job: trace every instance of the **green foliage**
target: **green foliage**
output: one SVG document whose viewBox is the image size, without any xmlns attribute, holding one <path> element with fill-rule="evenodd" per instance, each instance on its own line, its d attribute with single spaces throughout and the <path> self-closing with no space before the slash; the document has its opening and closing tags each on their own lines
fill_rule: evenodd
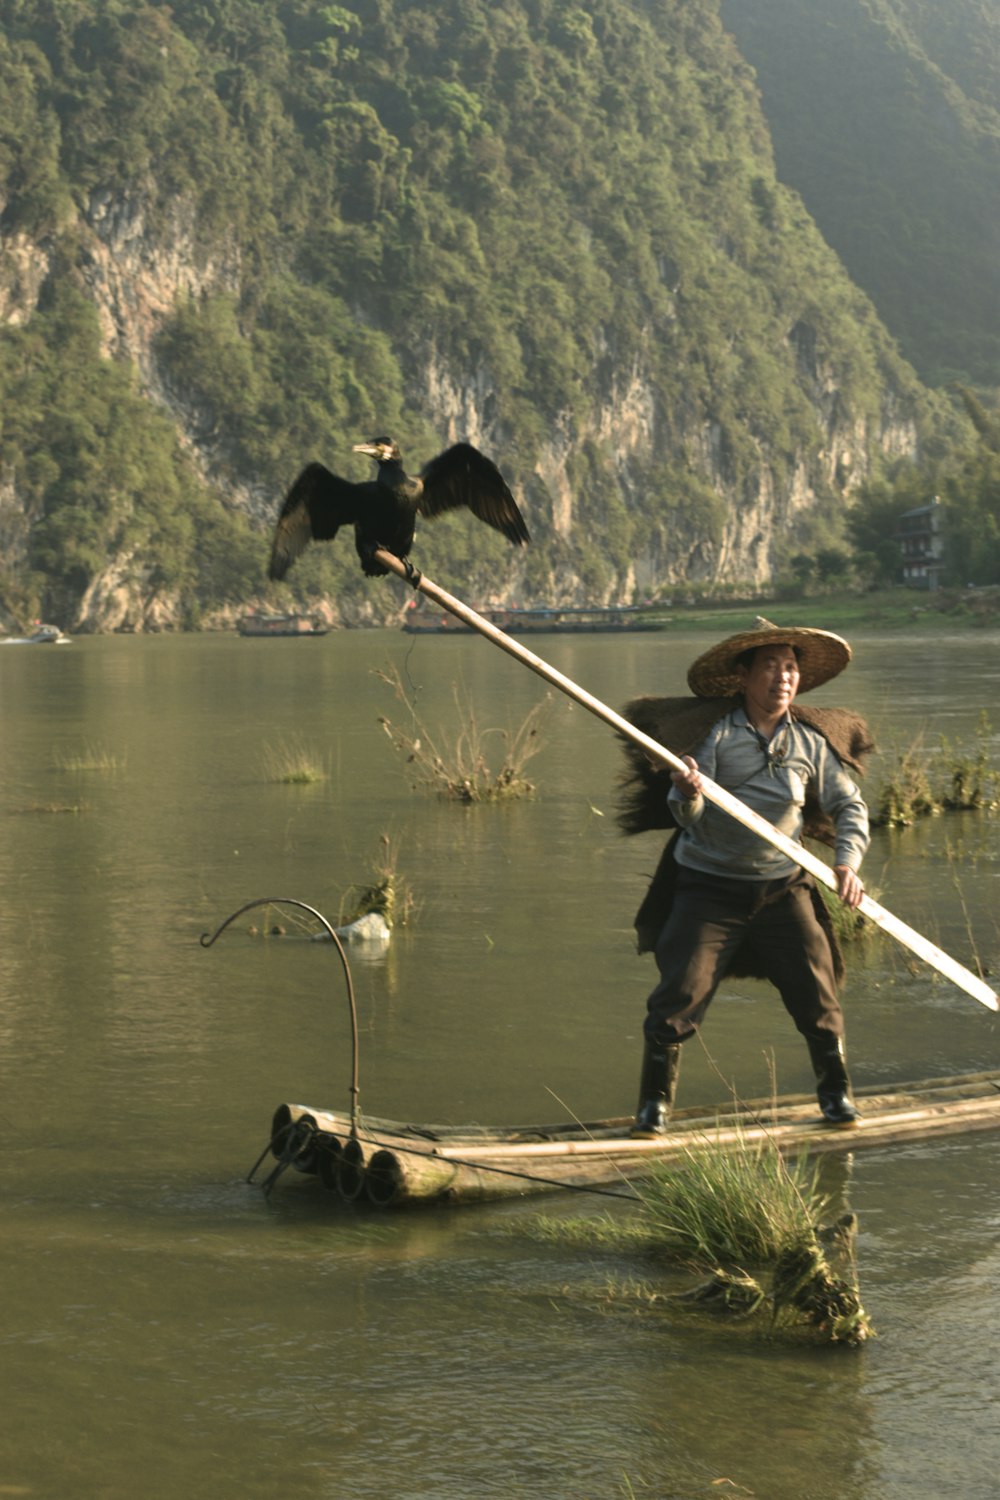
<svg viewBox="0 0 1000 1500">
<path fill-rule="evenodd" d="M 1000 453 L 981 442 L 977 451 L 969 456 L 961 466 L 945 478 L 940 488 L 944 509 L 945 556 L 948 580 L 955 584 L 994 584 L 1000 582 Z"/>
<path fill-rule="evenodd" d="M 5 600 L 68 613 L 111 557 L 142 578 L 148 594 L 176 596 L 193 624 L 208 607 L 262 589 L 266 540 L 259 534 L 300 465 L 316 457 L 354 478 L 370 470 L 348 455 L 351 442 L 389 430 L 417 465 L 443 444 L 422 413 L 468 409 L 505 448 L 495 455 L 524 498 L 535 545 L 524 559 L 457 517 L 420 532 L 420 560 L 444 582 L 485 597 L 519 568 L 517 588 L 547 595 L 569 568 L 597 598 L 619 588 L 638 553 L 718 546 L 727 516 L 720 483 L 741 500 L 805 467 L 821 505 L 780 540 L 789 553 L 838 549 L 843 522 L 820 457 L 830 437 L 816 393 L 834 387 L 839 408 L 875 434 L 888 385 L 903 418 L 933 427 L 938 416 L 793 194 L 777 180 L 753 80 L 709 3 L 545 0 L 360 0 L 340 6 L 308 0 L 0 0 L 0 179 L 6 232 L 45 241 L 53 264 L 45 299 L 30 320 L 0 336 L 1 446 L 26 512 L 21 565 L 0 579 Z M 156 370 L 222 492 L 252 492 L 255 522 L 207 486 L 125 365 L 106 359 L 85 298 L 96 236 L 114 256 L 122 223 L 142 226 L 144 251 L 182 238 L 213 292 L 180 299 L 155 341 Z M 619 444 L 617 430 L 576 448 L 573 528 L 558 536 L 540 474 L 568 435 L 593 430 L 598 409 L 627 410 L 644 402 L 653 450 Z M 347 546 L 311 550 L 282 595 L 334 595 L 344 608 L 391 610 L 396 593 L 365 583 Z"/>
<path fill-rule="evenodd" d="M 901 464 L 890 478 L 882 478 L 860 488 L 848 517 L 847 532 L 855 550 L 855 563 L 875 584 L 899 581 L 903 555 L 895 535 L 901 515 L 909 510 L 929 504 L 937 495 L 942 505 L 945 582 L 957 587 L 1000 584 L 1000 409 L 991 410 L 965 389 L 959 391 L 977 435 L 947 463 L 932 458 L 919 465 Z"/>
<path fill-rule="evenodd" d="M 935 751 L 927 751 L 920 736 L 908 746 L 896 750 L 876 797 L 872 819 L 874 825 L 907 826 L 922 817 L 948 811 L 994 811 L 1000 804 L 1000 769 L 994 763 L 992 730 L 988 715 L 983 711 L 973 746 L 956 745 L 943 735 Z"/>
<path fill-rule="evenodd" d="M 328 779 L 327 758 L 324 752 L 309 744 L 300 737 L 290 737 L 275 743 L 262 745 L 260 756 L 262 778 L 267 782 L 289 785 L 311 785 Z"/>
<path fill-rule="evenodd" d="M 996 295 L 996 206 L 1000 192 L 1000 26 L 995 7 L 971 0 L 934 4 L 924 0 L 722 0 L 722 17 L 758 74 L 781 177 L 798 191 L 856 282 L 873 297 L 884 320 L 926 380 L 942 385 L 957 374 L 993 387 L 1000 383 L 1000 303 Z"/>
<path fill-rule="evenodd" d="M 110 557 L 118 557 L 126 569 L 132 564 L 147 596 L 183 595 L 192 608 L 211 597 L 236 597 L 247 587 L 246 554 L 243 568 L 233 563 L 249 539 L 248 529 L 213 502 L 179 447 L 174 426 L 140 397 L 130 368 L 99 358 L 99 332 L 93 306 L 65 283 L 57 286 L 27 327 L 0 329 L 0 462 L 24 500 L 28 521 L 22 541 L 24 555 L 8 560 L 0 581 L 6 596 L 24 615 L 63 616 Z"/>
<path fill-rule="evenodd" d="M 639 1185 L 645 1222 L 651 1237 L 669 1253 L 704 1267 L 767 1264 L 791 1243 L 810 1238 L 826 1206 L 819 1184 L 819 1170 L 816 1162 L 802 1156 L 786 1162 L 775 1144 L 766 1138 L 756 1145 L 740 1142 L 737 1147 L 709 1138 L 685 1154 L 680 1163 L 670 1163 Z"/>
<path fill-rule="evenodd" d="M 897 477 L 894 483 L 882 478 L 860 488 L 848 517 L 847 530 L 860 565 L 866 569 L 873 583 L 898 582 L 902 573 L 902 551 L 896 532 L 900 518 L 908 510 L 927 503 L 926 483 L 913 466 L 907 466 Z"/>
</svg>

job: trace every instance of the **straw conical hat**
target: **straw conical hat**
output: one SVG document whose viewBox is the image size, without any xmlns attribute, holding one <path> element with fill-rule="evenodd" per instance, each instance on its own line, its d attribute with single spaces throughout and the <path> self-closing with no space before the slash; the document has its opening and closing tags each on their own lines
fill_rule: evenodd
<svg viewBox="0 0 1000 1500">
<path fill-rule="evenodd" d="M 838 675 L 851 660 L 851 648 L 845 640 L 832 633 L 807 627 L 780 627 L 758 615 L 754 627 L 729 637 L 700 656 L 688 670 L 688 684 L 692 692 L 701 697 L 723 697 L 740 693 L 743 684 L 738 669 L 738 658 L 744 651 L 771 644 L 784 644 L 796 649 L 800 669 L 799 694 L 809 691 Z"/>
</svg>

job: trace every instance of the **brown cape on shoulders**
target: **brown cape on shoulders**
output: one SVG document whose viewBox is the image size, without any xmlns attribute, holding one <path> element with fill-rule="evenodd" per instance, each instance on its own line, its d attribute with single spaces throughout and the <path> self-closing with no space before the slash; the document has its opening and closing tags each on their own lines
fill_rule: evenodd
<svg viewBox="0 0 1000 1500">
<path fill-rule="evenodd" d="M 692 754 L 718 720 L 743 702 L 741 698 L 647 697 L 635 698 L 621 710 L 624 718 L 676 755 Z M 617 822 L 624 833 L 633 834 L 661 829 L 676 829 L 666 801 L 672 785 L 668 766 L 652 762 L 640 746 L 622 735 L 626 766 L 619 781 Z M 794 703 L 790 715 L 822 735 L 842 763 L 861 775 L 866 758 L 875 747 L 866 722 L 857 714 L 840 708 L 820 708 Z M 672 853 L 675 834 L 669 839 L 635 920 L 639 953 L 652 951 L 671 909 L 677 867 Z M 833 847 L 835 840 L 833 824 L 812 796 L 807 793 L 803 834 Z M 814 889 L 813 897 L 818 915 L 830 942 L 838 981 L 843 977 L 843 963 L 821 893 Z M 738 975 L 754 974 L 754 967 L 738 954 L 729 972 Z"/>
</svg>

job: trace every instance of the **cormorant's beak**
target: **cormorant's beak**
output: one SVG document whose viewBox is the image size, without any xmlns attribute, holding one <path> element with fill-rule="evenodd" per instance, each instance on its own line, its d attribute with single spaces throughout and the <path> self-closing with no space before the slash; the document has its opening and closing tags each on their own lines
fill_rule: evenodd
<svg viewBox="0 0 1000 1500">
<path fill-rule="evenodd" d="M 380 451 L 379 445 L 371 443 L 353 444 L 352 451 L 356 453 L 362 453 L 372 457 L 376 457 Z"/>
</svg>

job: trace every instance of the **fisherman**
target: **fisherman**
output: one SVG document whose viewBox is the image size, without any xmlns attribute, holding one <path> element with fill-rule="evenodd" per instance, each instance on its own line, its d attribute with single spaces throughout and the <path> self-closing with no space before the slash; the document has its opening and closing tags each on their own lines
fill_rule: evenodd
<svg viewBox="0 0 1000 1500">
<path fill-rule="evenodd" d="M 640 951 L 654 950 L 661 979 L 648 999 L 639 1106 L 632 1136 L 652 1139 L 666 1131 L 675 1095 L 682 1044 L 696 1033 L 719 984 L 728 973 L 755 974 L 771 980 L 809 1049 L 823 1119 L 833 1127 L 856 1127 L 860 1114 L 851 1099 L 844 1043 L 844 1021 L 836 990 L 844 969 L 825 905 L 812 877 L 788 856 L 705 798 L 703 777 L 726 789 L 796 843 L 804 832 L 834 845 L 833 869 L 840 899 L 854 909 L 864 897 L 859 870 L 869 842 L 867 809 L 850 771 L 861 772 L 864 757 L 873 747 L 863 720 L 845 710 L 802 708 L 795 699 L 840 674 L 852 657 L 848 643 L 832 633 L 808 628 L 784 628 L 759 618 L 754 628 L 729 637 L 696 659 L 687 676 L 694 699 L 640 699 L 625 708 L 627 719 L 683 759 L 686 770 L 669 772 L 630 741 L 624 745 L 630 764 L 619 822 L 627 833 L 673 825 L 676 829 L 636 919 Z"/>
</svg>

